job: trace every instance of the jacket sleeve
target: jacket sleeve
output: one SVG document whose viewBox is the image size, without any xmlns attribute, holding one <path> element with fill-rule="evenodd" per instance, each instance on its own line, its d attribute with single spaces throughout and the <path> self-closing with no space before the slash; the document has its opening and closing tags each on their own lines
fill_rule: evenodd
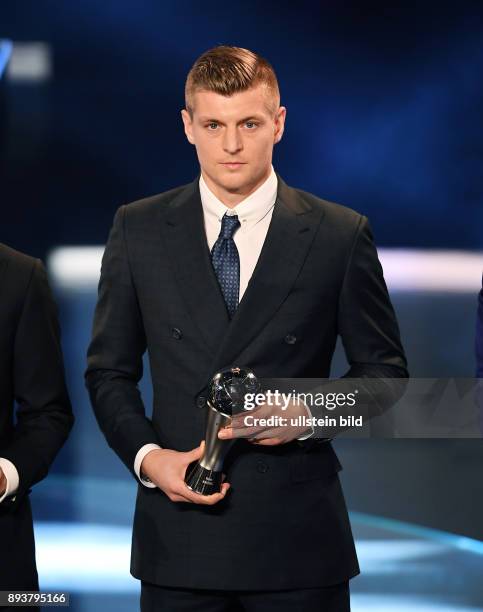
<svg viewBox="0 0 483 612">
<path fill-rule="evenodd" d="M 159 442 L 150 420 L 146 418 L 144 406 L 138 386 L 143 373 L 142 358 L 146 348 L 146 341 L 142 318 L 130 267 L 125 229 L 126 217 L 126 207 L 122 206 L 116 213 L 103 258 L 97 304 L 94 318 L 92 338 L 88 351 L 88 365 L 85 377 L 96 419 L 109 444 L 135 477 L 134 466 L 135 457 L 140 448 L 146 444 Z"/>
<path fill-rule="evenodd" d="M 350 367 L 345 377 L 408 377 L 406 358 L 401 344 L 398 323 L 388 293 L 369 223 L 366 217 L 361 217 L 352 247 L 339 299 L 338 320 L 338 329 Z"/>
<path fill-rule="evenodd" d="M 357 402 L 354 408 L 338 409 L 338 414 L 344 416 L 362 416 L 364 423 L 371 421 L 371 435 L 393 435 L 392 420 L 372 420 L 389 410 L 403 396 L 407 383 L 408 374 L 406 358 L 400 339 L 399 328 L 384 279 L 369 223 L 366 217 L 361 216 L 352 242 L 339 298 L 338 311 L 338 333 L 341 337 L 350 368 L 341 379 L 314 388 L 310 392 L 354 393 L 354 384 L 351 379 L 357 378 Z M 316 426 L 312 438 L 328 439 L 351 426 L 330 427 Z M 314 417 L 326 417 L 328 412 L 311 405 L 310 410 Z"/>
<path fill-rule="evenodd" d="M 35 260 L 15 335 L 13 362 L 14 395 L 18 407 L 14 435 L 8 446 L 2 450 L 2 457 L 9 460 L 17 469 L 19 476 L 19 485 L 15 498 L 12 498 L 12 505 L 17 505 L 30 487 L 45 477 L 56 455 L 65 441 L 72 426 L 74 419 L 66 386 L 60 340 L 60 332 L 56 307 L 48 283 L 45 270 L 40 260 Z"/>
</svg>

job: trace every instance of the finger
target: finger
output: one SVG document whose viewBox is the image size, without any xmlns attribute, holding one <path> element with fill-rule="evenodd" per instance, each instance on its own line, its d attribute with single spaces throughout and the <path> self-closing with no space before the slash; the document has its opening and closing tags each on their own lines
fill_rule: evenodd
<svg viewBox="0 0 483 612">
<path fill-rule="evenodd" d="M 231 427 L 225 427 L 219 430 L 217 435 L 219 439 L 226 440 L 234 438 L 233 431 Z"/>
<path fill-rule="evenodd" d="M 235 429 L 231 427 L 227 427 L 222 429 L 218 432 L 218 438 L 224 440 L 228 440 L 241 437 L 247 437 L 245 429 Z"/>
<path fill-rule="evenodd" d="M 276 438 L 270 438 L 254 439 L 248 441 L 250 442 L 258 444 L 256 445 L 267 446 L 273 446 L 285 443 L 286 442 L 279 438 L 274 437 Z"/>
<path fill-rule="evenodd" d="M 258 416 L 253 415 L 253 418 L 258 420 L 253 421 L 252 419 L 246 420 L 243 418 L 239 418 L 233 419 L 228 427 L 236 430 L 240 430 L 245 429 L 250 430 L 254 432 L 262 432 L 275 429 L 279 429 L 280 426 L 275 426 L 275 428 L 273 423 L 269 425 L 268 420 L 272 415 L 268 412 Z M 261 424 L 263 422 L 262 419 L 265 419 L 265 425 Z M 223 428 L 219 431 L 223 431 L 227 428 Z"/>
<path fill-rule="evenodd" d="M 176 498 L 176 501 L 180 501 L 192 503 L 195 503 L 195 501 L 190 494 L 193 493 L 184 482 L 184 486 L 176 489 L 172 494 L 172 499 Z"/>
<path fill-rule="evenodd" d="M 223 440 L 227 439 L 242 438 L 250 438 L 260 434 L 264 434 L 267 430 L 267 427 L 260 426 L 256 426 L 246 427 L 242 426 L 237 428 L 233 427 L 228 427 L 221 429 L 218 433 L 218 437 Z"/>
<path fill-rule="evenodd" d="M 244 426 L 245 418 L 249 416 L 258 419 L 265 418 L 269 418 L 278 412 L 271 407 L 264 405 L 253 410 L 238 413 L 232 417 L 230 425 L 234 427 L 239 427 Z"/>
<path fill-rule="evenodd" d="M 205 442 L 206 441 L 202 440 L 199 446 L 191 450 L 184 453 L 185 455 L 186 462 L 189 463 L 198 459 L 203 455 L 205 446 Z"/>
<path fill-rule="evenodd" d="M 259 440 L 271 438 L 278 438 L 282 439 L 280 434 L 285 432 L 279 428 L 269 428 L 269 427 L 262 429 L 261 427 L 255 435 L 250 438 Z"/>
<path fill-rule="evenodd" d="M 201 505 L 213 505 L 219 502 L 225 497 L 225 493 L 218 492 L 214 494 L 205 496 L 201 495 L 197 495 L 192 501 L 193 503 Z"/>
<path fill-rule="evenodd" d="M 231 485 L 228 483 L 222 483 L 221 491 L 210 495 L 202 495 L 193 491 L 186 487 L 186 491 L 181 493 L 177 491 L 178 494 L 182 494 L 185 498 L 195 503 L 205 505 L 212 505 L 222 500 L 226 494 Z"/>
<path fill-rule="evenodd" d="M 171 501 L 176 502 L 193 503 L 193 501 L 179 495 L 174 495 L 171 497 Z"/>
<path fill-rule="evenodd" d="M 230 483 L 223 483 L 221 489 L 221 493 L 223 497 L 225 496 L 228 491 L 231 487 Z"/>
</svg>

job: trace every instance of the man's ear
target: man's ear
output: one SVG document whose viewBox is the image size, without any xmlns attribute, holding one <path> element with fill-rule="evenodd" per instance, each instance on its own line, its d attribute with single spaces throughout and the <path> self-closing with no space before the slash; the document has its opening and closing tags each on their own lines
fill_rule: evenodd
<svg viewBox="0 0 483 612">
<path fill-rule="evenodd" d="M 190 116 L 190 115 L 186 109 L 182 109 L 181 111 L 181 115 L 184 126 L 184 130 L 187 138 L 190 143 L 194 145 L 195 144 L 192 132 L 192 120 Z"/>
<path fill-rule="evenodd" d="M 286 108 L 281 106 L 278 110 L 275 117 L 275 127 L 274 140 L 274 144 L 279 142 L 283 136 L 286 114 Z"/>
</svg>

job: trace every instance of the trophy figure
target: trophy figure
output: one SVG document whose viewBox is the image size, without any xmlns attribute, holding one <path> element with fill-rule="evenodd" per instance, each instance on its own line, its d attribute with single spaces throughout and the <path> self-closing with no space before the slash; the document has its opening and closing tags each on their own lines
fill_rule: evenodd
<svg viewBox="0 0 483 612">
<path fill-rule="evenodd" d="M 212 379 L 206 404 L 207 414 L 204 454 L 193 467 L 189 466 L 185 482 L 190 489 L 203 495 L 209 495 L 220 491 L 222 482 L 222 469 L 224 458 L 235 440 L 222 440 L 218 438 L 218 431 L 230 422 L 232 415 L 243 411 L 245 394 L 258 392 L 260 387 L 257 379 L 252 371 L 246 368 L 235 367 L 219 371 Z"/>
</svg>

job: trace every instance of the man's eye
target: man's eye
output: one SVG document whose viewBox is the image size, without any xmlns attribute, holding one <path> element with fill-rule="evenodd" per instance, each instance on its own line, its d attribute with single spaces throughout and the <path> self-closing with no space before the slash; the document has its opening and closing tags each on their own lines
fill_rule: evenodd
<svg viewBox="0 0 483 612">
<path fill-rule="evenodd" d="M 253 129 L 258 126 L 257 125 L 255 122 L 246 122 L 246 127 L 250 129 Z"/>
<path fill-rule="evenodd" d="M 207 125 L 207 126 L 210 130 L 214 130 L 217 129 L 218 125 L 216 122 L 212 122 Z"/>
</svg>

